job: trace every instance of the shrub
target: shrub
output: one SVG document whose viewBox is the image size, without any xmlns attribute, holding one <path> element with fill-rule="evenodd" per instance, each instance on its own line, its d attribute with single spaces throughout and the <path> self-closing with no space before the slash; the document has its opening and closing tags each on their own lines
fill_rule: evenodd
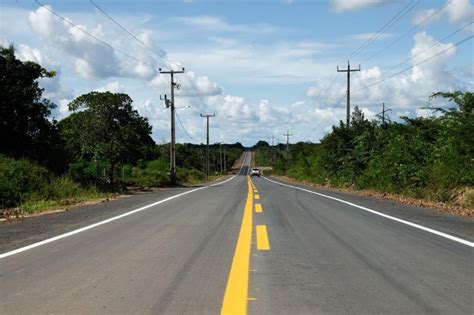
<svg viewBox="0 0 474 315">
<path fill-rule="evenodd" d="M 0 156 L 0 198 L 2 207 L 9 207 L 14 206 L 28 199 L 33 199 L 40 198 L 44 194 L 44 190 L 51 180 L 52 175 L 47 169 L 25 159 L 17 160 L 3 156 Z"/>
</svg>

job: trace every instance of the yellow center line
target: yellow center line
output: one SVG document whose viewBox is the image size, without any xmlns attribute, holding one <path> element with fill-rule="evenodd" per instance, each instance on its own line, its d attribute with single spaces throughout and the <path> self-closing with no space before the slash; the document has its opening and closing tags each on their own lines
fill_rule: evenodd
<svg viewBox="0 0 474 315">
<path fill-rule="evenodd" d="M 253 225 L 252 221 L 253 209 L 253 192 L 250 178 L 248 178 L 248 193 L 240 231 L 230 271 L 221 311 L 221 314 L 246 314 L 247 310 L 249 273 L 250 261 L 250 255 L 252 236 L 252 229 Z"/>
<path fill-rule="evenodd" d="M 255 204 L 255 212 L 258 213 L 262 213 L 263 210 L 261 204 Z"/>
<path fill-rule="evenodd" d="M 257 249 L 260 250 L 270 250 L 270 245 L 269 241 L 268 236 L 266 225 L 257 225 L 256 227 L 257 245 Z"/>
<path fill-rule="evenodd" d="M 260 198 L 258 194 L 255 194 L 255 195 L 254 199 L 257 200 L 261 199 Z"/>
</svg>

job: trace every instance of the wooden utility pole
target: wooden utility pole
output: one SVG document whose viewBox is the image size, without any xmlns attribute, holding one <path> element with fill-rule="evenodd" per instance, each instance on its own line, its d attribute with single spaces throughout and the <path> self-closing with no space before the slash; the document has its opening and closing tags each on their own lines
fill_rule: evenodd
<svg viewBox="0 0 474 315">
<path fill-rule="evenodd" d="M 347 70 L 340 70 L 338 65 L 337 67 L 337 72 L 347 72 L 347 89 L 346 108 L 346 123 L 347 129 L 350 125 L 350 73 L 353 72 L 360 71 L 360 64 L 358 69 L 352 69 L 351 70 L 349 60 L 348 63 Z"/>
<path fill-rule="evenodd" d="M 179 87 L 175 81 L 174 83 L 174 73 L 184 73 L 185 69 L 177 71 L 174 70 L 164 71 L 159 67 L 159 72 L 162 74 L 170 74 L 171 80 L 171 100 L 167 100 L 166 94 L 164 98 L 166 107 L 171 109 L 171 128 L 170 151 L 170 179 L 172 184 L 176 184 L 176 157 L 175 136 L 175 113 L 174 90 L 176 86 L 179 90 Z"/>
<path fill-rule="evenodd" d="M 292 134 L 289 133 L 289 131 L 286 132 L 288 133 L 282 134 L 287 137 L 286 147 L 287 153 L 289 150 L 289 138 Z"/>
<path fill-rule="evenodd" d="M 206 117 L 207 121 L 207 130 L 206 155 L 206 178 L 208 181 L 209 177 L 209 118 L 211 117 L 215 117 L 215 114 L 209 115 L 211 114 L 200 114 L 201 117 Z"/>
</svg>

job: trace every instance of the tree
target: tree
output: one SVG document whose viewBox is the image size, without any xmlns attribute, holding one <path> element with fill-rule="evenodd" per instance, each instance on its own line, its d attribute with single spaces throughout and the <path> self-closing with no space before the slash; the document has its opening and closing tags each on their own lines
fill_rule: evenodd
<svg viewBox="0 0 474 315">
<path fill-rule="evenodd" d="M 38 64 L 30 61 L 22 62 L 15 57 L 14 46 L 8 48 L 0 47 L 0 152 L 9 155 L 26 157 L 34 159 L 53 168 L 59 168 L 60 148 L 56 122 L 47 119 L 55 105 L 48 100 L 42 98 L 43 89 L 39 87 L 38 79 L 53 77 L 55 72 L 46 70 Z"/>
<path fill-rule="evenodd" d="M 120 163 L 130 163 L 142 158 L 146 158 L 146 153 L 155 145 L 150 136 L 152 128 L 149 124 L 147 118 L 142 117 L 132 107 L 132 100 L 127 94 L 104 92 L 92 92 L 79 96 L 68 105 L 70 111 L 75 112 L 60 122 L 60 131 L 67 144 L 66 148 L 71 160 L 82 159 L 99 161 L 104 160 L 108 162 L 108 176 L 110 184 L 114 184 L 114 174 L 116 166 Z"/>
<path fill-rule="evenodd" d="M 455 102 L 459 107 L 459 111 L 465 114 L 474 113 L 474 93 L 470 92 L 465 92 L 457 91 L 455 92 L 437 92 L 432 94 L 429 98 L 446 98 L 450 101 Z"/>
</svg>

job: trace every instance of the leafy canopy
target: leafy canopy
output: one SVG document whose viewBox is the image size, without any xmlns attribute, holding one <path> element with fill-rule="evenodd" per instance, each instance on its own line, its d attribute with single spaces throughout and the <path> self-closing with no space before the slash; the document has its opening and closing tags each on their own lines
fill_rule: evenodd
<svg viewBox="0 0 474 315">
<path fill-rule="evenodd" d="M 132 108 L 132 100 L 127 94 L 104 92 L 91 92 L 78 97 L 68 105 L 73 114 L 60 122 L 61 135 L 67 140 L 67 150 L 71 159 L 81 159 L 104 160 L 108 161 L 110 165 L 109 176 L 110 182 L 113 182 L 113 172 L 118 163 L 132 162 L 144 157 L 148 147 L 153 146 L 154 142 L 150 136 L 152 129 L 148 122 L 147 118 L 141 117 L 137 111 Z"/>
</svg>

